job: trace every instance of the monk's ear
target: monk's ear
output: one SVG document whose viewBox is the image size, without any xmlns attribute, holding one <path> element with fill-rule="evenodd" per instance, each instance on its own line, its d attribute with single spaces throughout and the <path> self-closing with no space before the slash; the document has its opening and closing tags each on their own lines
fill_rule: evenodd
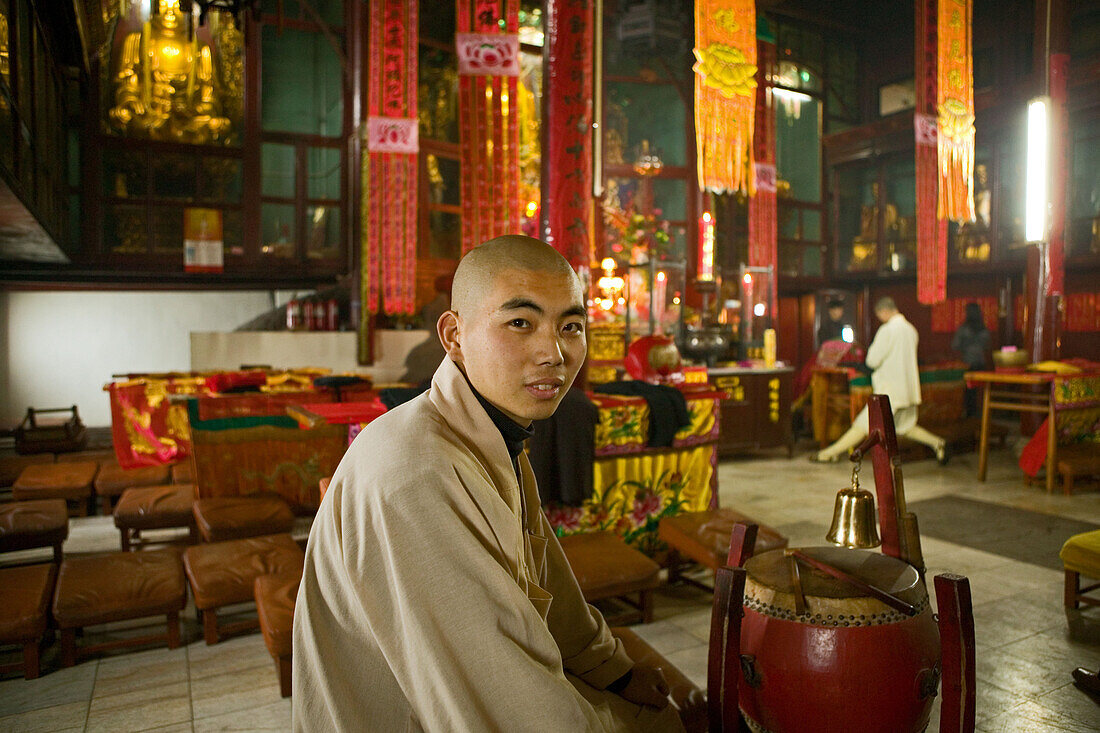
<svg viewBox="0 0 1100 733">
<path fill-rule="evenodd" d="M 456 363 L 462 364 L 461 339 L 461 320 L 456 312 L 449 310 L 443 313 L 437 322 L 437 334 L 448 356 Z"/>
</svg>

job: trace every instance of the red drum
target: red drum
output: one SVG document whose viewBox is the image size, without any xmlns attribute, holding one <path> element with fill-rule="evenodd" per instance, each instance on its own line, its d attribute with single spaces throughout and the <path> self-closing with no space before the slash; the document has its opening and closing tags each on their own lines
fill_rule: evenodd
<svg viewBox="0 0 1100 733">
<path fill-rule="evenodd" d="M 939 682 L 940 643 L 938 630 L 923 580 L 911 565 L 880 553 L 834 547 L 804 548 L 803 553 L 897 597 L 916 608 L 916 616 L 899 611 L 849 584 L 799 562 L 798 572 L 805 604 L 802 614 L 797 611 L 792 559 L 777 549 L 752 558 L 747 562 L 741 641 L 742 676 L 739 688 L 740 708 L 752 731 L 788 732 L 895 733 L 925 730 Z"/>
</svg>

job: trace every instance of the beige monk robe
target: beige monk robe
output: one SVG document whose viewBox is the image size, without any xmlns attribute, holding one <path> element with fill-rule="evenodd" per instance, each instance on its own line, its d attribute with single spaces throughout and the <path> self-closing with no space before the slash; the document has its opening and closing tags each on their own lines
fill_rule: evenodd
<svg viewBox="0 0 1100 733">
<path fill-rule="evenodd" d="M 683 730 L 671 706 L 660 712 L 634 705 L 603 689 L 633 666 L 597 610 L 586 605 L 558 542 L 539 507 L 536 485 L 525 455 L 520 454 L 521 487 L 502 437 L 453 361 L 444 358 L 427 393 L 373 421 L 355 440 L 337 469 L 311 530 L 294 619 L 293 694 L 295 731 L 572 731 Z"/>
<path fill-rule="evenodd" d="M 874 393 L 888 395 L 893 412 L 903 408 L 921 404 L 921 395 L 917 356 L 918 332 L 900 313 L 896 313 L 879 327 L 867 351 L 866 363 L 873 371 L 871 380 Z"/>
</svg>

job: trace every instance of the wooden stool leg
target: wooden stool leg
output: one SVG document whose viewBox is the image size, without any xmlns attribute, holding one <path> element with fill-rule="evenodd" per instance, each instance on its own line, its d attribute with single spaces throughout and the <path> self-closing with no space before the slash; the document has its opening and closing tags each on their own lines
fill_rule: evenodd
<svg viewBox="0 0 1100 733">
<path fill-rule="evenodd" d="M 167 614 L 167 642 L 169 650 L 179 648 L 181 641 L 179 615 L 179 611 L 173 611 Z"/>
<path fill-rule="evenodd" d="M 61 636 L 61 665 L 64 667 L 70 667 L 76 664 L 76 629 L 72 628 L 61 629 L 60 638 Z"/>
<path fill-rule="evenodd" d="M 24 677 L 29 680 L 37 678 L 40 673 L 40 659 L 39 640 L 35 639 L 25 644 L 23 649 L 24 669 Z"/>
<path fill-rule="evenodd" d="M 1073 491 L 1074 475 L 1072 471 L 1066 471 L 1063 475 L 1063 490 L 1065 495 L 1071 495 Z"/>
<path fill-rule="evenodd" d="M 53 550 L 54 562 L 59 565 L 62 561 L 63 557 L 62 542 L 58 542 L 53 544 Z"/>
<path fill-rule="evenodd" d="M 211 645 L 218 643 L 219 637 L 216 613 L 216 609 L 201 610 L 203 626 L 204 636 L 206 644 Z"/>
<path fill-rule="evenodd" d="M 1078 597 L 1079 591 L 1079 572 L 1065 569 L 1064 592 L 1064 606 L 1067 610 L 1079 608 L 1080 605 Z"/>
<path fill-rule="evenodd" d="M 129 551 L 131 545 L 130 528 L 122 528 L 120 531 L 120 540 L 121 550 L 125 552 Z"/>
<path fill-rule="evenodd" d="M 642 623 L 648 623 L 652 622 L 653 614 L 652 591 L 648 589 L 640 591 L 639 596 L 639 605 L 642 616 Z"/>
<path fill-rule="evenodd" d="M 940 733 L 972 733 L 975 728 L 975 644 L 972 600 L 969 582 L 966 577 L 947 573 L 935 576 L 934 582 L 939 613 L 938 620 L 942 650 L 941 666 L 942 670 Z"/>
<path fill-rule="evenodd" d="M 281 697 L 290 697 L 292 693 L 292 665 L 290 656 L 280 656 L 275 660 L 279 679 Z"/>
</svg>

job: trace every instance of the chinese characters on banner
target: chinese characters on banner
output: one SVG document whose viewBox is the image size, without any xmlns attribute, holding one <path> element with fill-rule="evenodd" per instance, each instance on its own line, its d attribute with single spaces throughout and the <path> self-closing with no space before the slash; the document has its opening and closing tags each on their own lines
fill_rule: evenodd
<svg viewBox="0 0 1100 733">
<path fill-rule="evenodd" d="M 461 161 L 462 249 L 464 253 L 486 240 L 520 230 L 518 77 L 519 71 L 518 0 L 458 0 L 456 46 L 459 70 L 459 118 Z"/>
<path fill-rule="evenodd" d="M 755 188 L 752 141 L 756 110 L 757 65 L 756 17 L 754 0 L 696 0 L 695 8 L 694 87 L 698 178 L 700 189 L 717 192 L 740 191 L 752 196 Z"/>
<path fill-rule="evenodd" d="M 564 255 L 575 268 L 588 268 L 592 259 L 592 238 L 593 212 L 591 200 L 591 131 L 592 68 L 591 53 L 593 32 L 591 19 L 592 11 L 589 0 L 546 0 L 544 16 L 548 52 L 546 77 L 549 81 L 546 88 L 548 130 L 546 156 L 542 167 L 546 182 L 547 230 L 542 237 Z"/>
<path fill-rule="evenodd" d="M 361 239 L 360 294 L 364 316 L 381 311 L 392 314 L 412 314 L 415 308 L 415 282 L 417 206 L 407 196 L 417 190 L 418 150 L 417 106 L 417 58 L 418 2 L 414 0 L 371 0 L 367 99 L 369 117 L 363 130 L 364 144 L 361 168 Z"/>
</svg>

